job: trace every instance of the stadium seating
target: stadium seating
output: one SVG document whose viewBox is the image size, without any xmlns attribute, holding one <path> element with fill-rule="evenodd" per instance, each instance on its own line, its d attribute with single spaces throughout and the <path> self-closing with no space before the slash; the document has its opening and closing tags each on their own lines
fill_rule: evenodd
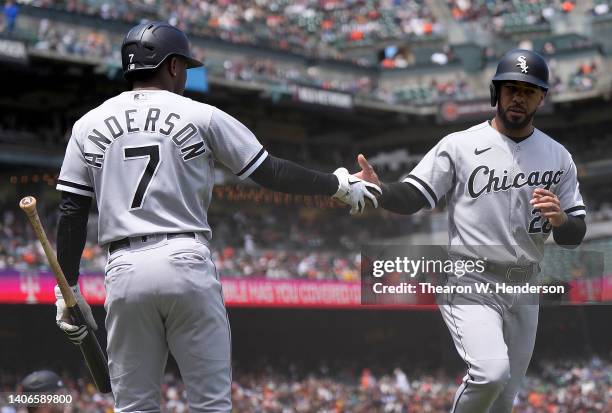
<svg viewBox="0 0 612 413">
<path fill-rule="evenodd" d="M 471 21 L 477 21 L 488 26 L 494 32 L 510 35 L 523 32 L 543 32 L 550 31 L 550 21 L 558 14 L 564 14 L 571 13 L 575 7 L 575 1 L 536 0 L 527 2 L 518 0 L 508 1 L 495 0 L 491 1 L 481 0 L 449 0 L 448 4 L 455 20 L 464 22 Z"/>
<path fill-rule="evenodd" d="M 303 366 L 296 363 L 280 368 L 258 363 L 262 366 L 248 369 L 237 367 L 233 373 L 232 398 L 235 411 L 240 413 L 323 412 L 390 413 L 410 412 L 419 413 L 444 413 L 451 408 L 457 384 L 463 373 L 442 368 L 435 371 L 415 369 L 411 366 L 384 368 L 345 363 L 333 363 L 333 367 L 321 362 L 318 366 Z M 513 413 L 549 413 L 608 412 L 612 407 L 612 398 L 608 396 L 612 380 L 609 373 L 612 368 L 610 360 L 594 356 L 590 358 L 561 360 L 543 360 L 529 373 L 515 403 Z M 58 393 L 67 392 L 73 396 L 72 408 L 89 412 L 111 411 L 113 404 L 112 395 L 98 394 L 90 382 L 66 373 L 62 375 L 65 388 Z M 164 376 L 161 388 L 162 412 L 181 413 L 188 411 L 185 387 L 176 373 L 169 369 Z M 13 372 L 3 371 L 0 375 L 2 391 L 13 392 L 19 388 L 19 377 Z"/>
<path fill-rule="evenodd" d="M 442 29 L 435 21 L 424 0 L 373 1 L 360 1 L 348 3 L 331 1 L 320 2 L 311 0 L 296 3 L 288 0 L 274 1 L 262 1 L 242 0 L 237 2 L 149 1 L 119 1 L 110 3 L 96 0 L 65 1 L 53 2 L 35 0 L 29 3 L 36 7 L 51 7 L 55 9 L 97 16 L 106 19 L 118 19 L 135 23 L 144 18 L 169 21 L 192 34 L 213 36 L 240 43 L 255 43 L 312 54 L 324 55 L 332 57 L 340 55 L 343 48 L 356 45 L 371 44 L 381 40 L 431 37 L 441 33 Z"/>
</svg>

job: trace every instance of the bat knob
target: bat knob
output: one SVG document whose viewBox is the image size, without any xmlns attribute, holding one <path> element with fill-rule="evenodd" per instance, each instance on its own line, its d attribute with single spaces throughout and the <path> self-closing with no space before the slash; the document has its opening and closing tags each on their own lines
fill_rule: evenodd
<svg viewBox="0 0 612 413">
<path fill-rule="evenodd" d="M 22 209 L 26 212 L 29 212 L 35 210 L 36 206 L 36 200 L 37 199 L 32 196 L 27 196 L 23 198 L 22 198 L 19 204 L 21 209 Z"/>
</svg>

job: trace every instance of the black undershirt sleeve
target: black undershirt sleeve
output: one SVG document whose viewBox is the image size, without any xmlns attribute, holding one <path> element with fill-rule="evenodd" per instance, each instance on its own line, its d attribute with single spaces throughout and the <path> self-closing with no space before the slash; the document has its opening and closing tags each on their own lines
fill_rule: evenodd
<svg viewBox="0 0 612 413">
<path fill-rule="evenodd" d="M 414 214 L 428 204 L 428 203 L 425 197 L 412 183 L 399 182 L 393 183 L 382 183 L 382 195 L 378 200 L 380 207 L 399 214 Z"/>
<path fill-rule="evenodd" d="M 559 227 L 553 228 L 553 238 L 558 245 L 570 248 L 576 248 L 582 241 L 586 233 L 586 223 L 584 220 L 584 216 L 572 216 L 568 215 L 567 221 Z"/>
<path fill-rule="evenodd" d="M 74 286 L 77 282 L 79 274 L 80 261 L 86 241 L 87 229 L 87 225 L 92 198 L 63 191 L 59 207 L 60 213 L 57 234 L 57 259 L 65 275 L 69 285 Z"/>
<path fill-rule="evenodd" d="M 252 180 L 263 187 L 271 190 L 285 193 L 305 195 L 325 195 L 332 196 L 338 191 L 338 179 L 333 173 L 325 173 L 306 168 L 290 161 L 269 155 L 249 176 Z"/>
</svg>

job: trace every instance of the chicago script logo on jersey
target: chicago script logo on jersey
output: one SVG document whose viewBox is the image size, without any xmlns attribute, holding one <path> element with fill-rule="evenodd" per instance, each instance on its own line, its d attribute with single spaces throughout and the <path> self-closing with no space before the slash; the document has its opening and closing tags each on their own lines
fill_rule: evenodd
<svg viewBox="0 0 612 413">
<path fill-rule="evenodd" d="M 468 191 L 470 196 L 475 199 L 484 194 L 507 191 L 511 189 L 517 189 L 526 186 L 533 187 L 542 186 L 546 189 L 550 189 L 551 185 L 559 183 L 564 172 L 564 170 L 533 171 L 527 174 L 519 172 L 512 178 L 508 175 L 505 169 L 502 174 L 497 174 L 495 170 L 484 165 L 480 165 L 473 170 L 468 180 Z M 486 184 L 482 184 L 483 178 L 487 180 Z"/>
</svg>

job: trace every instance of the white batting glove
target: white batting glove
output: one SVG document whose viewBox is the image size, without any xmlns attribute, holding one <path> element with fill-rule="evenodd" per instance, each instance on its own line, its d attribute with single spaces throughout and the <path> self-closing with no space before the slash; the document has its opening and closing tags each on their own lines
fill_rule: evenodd
<svg viewBox="0 0 612 413">
<path fill-rule="evenodd" d="M 333 197 L 351 206 L 350 215 L 358 214 L 362 213 L 365 208 L 365 200 L 369 199 L 374 207 L 377 208 L 378 204 L 376 197 L 381 195 L 382 191 L 379 186 L 356 177 L 350 174 L 346 168 L 337 168 L 334 172 L 339 182 L 339 186 L 337 191 Z"/>
<path fill-rule="evenodd" d="M 59 286 L 55 285 L 54 291 L 56 300 L 56 322 L 59 328 L 67 335 L 69 340 L 74 344 L 79 345 L 87 334 L 87 326 L 83 325 L 78 326 L 73 324 L 70 314 L 60 290 Z M 92 311 L 89 305 L 81 294 L 79 285 L 77 283 L 75 286 L 71 287 L 78 305 L 88 325 L 97 331 L 97 325 L 93 317 Z"/>
</svg>

